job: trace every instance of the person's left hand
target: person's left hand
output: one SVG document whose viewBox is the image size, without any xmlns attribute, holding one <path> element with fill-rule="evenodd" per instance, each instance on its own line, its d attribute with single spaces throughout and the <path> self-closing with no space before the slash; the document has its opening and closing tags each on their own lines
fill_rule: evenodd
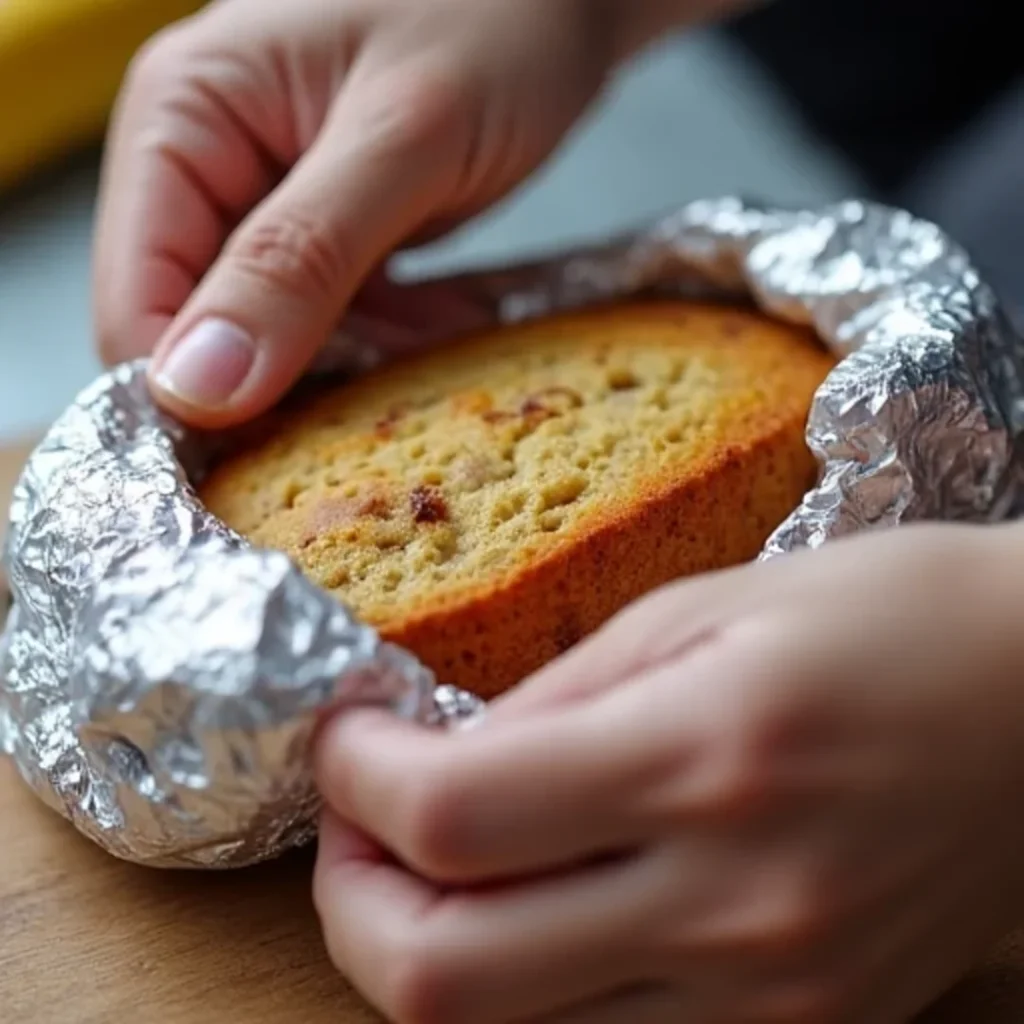
<svg viewBox="0 0 1024 1024">
<path fill-rule="evenodd" d="M 936 996 L 1018 920 L 1024 866 L 1024 633 L 1018 628 L 1021 528 L 913 528 L 835 543 L 822 550 L 672 586 L 644 600 L 560 661 L 494 705 L 482 726 L 439 735 L 367 710 L 340 716 L 325 726 L 318 743 L 318 777 L 326 802 L 314 894 L 332 959 L 370 999 L 398 1024 L 505 1024 L 512 1021 L 652 1024 L 902 1022 Z"/>
</svg>

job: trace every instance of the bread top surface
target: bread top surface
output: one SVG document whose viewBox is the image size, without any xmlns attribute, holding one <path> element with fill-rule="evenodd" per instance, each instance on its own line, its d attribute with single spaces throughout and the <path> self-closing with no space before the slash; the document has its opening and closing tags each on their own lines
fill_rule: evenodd
<svg viewBox="0 0 1024 1024">
<path fill-rule="evenodd" d="M 308 577 L 352 606 L 365 620 L 381 628 L 478 599 L 523 571 L 617 523 L 668 492 L 700 486 L 725 459 L 736 459 L 767 438 L 803 423 L 813 394 L 833 363 L 808 331 L 776 323 L 756 313 L 700 304 L 669 302 L 607 308 L 505 328 L 437 348 L 313 396 L 301 409 L 293 405 L 276 413 L 266 438 L 217 467 L 199 491 L 211 511 L 256 544 L 288 552 Z"/>
</svg>

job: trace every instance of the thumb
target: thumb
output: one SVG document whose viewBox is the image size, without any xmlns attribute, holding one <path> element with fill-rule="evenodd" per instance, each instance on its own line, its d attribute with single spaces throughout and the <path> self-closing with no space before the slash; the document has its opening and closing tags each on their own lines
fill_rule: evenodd
<svg viewBox="0 0 1024 1024">
<path fill-rule="evenodd" d="M 370 81 L 361 90 L 349 85 L 340 96 L 319 137 L 281 185 L 241 224 L 204 280 L 156 347 L 150 373 L 153 392 L 161 404 L 194 426 L 213 428 L 236 425 L 268 409 L 292 386 L 337 325 L 355 290 L 374 267 L 440 205 L 452 159 L 454 127 L 448 93 L 410 82 L 408 88 L 382 88 Z"/>
</svg>

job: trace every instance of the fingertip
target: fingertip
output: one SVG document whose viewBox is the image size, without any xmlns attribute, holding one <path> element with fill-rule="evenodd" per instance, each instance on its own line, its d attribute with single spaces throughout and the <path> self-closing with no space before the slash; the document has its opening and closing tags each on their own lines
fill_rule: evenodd
<svg viewBox="0 0 1024 1024">
<path fill-rule="evenodd" d="M 359 786 L 368 768 L 368 758 L 377 755 L 386 759 L 406 753 L 410 754 L 426 732 L 423 728 L 408 722 L 385 710 L 370 708 L 358 708 L 337 712 L 323 722 L 316 734 L 313 747 L 313 771 L 320 793 L 331 808 L 340 813 L 352 815 L 356 807 L 355 789 Z"/>
<path fill-rule="evenodd" d="M 214 427 L 238 421 L 237 396 L 255 370 L 258 356 L 256 344 L 248 332 L 227 317 L 205 317 L 176 336 L 168 337 L 158 345 L 148 372 L 151 390 L 158 404 L 190 424 L 203 427 Z"/>
<path fill-rule="evenodd" d="M 318 749 L 343 749 L 363 737 L 387 733 L 408 724 L 389 710 L 378 707 L 360 707 L 337 707 L 326 714 L 316 734 L 316 742 Z"/>
<path fill-rule="evenodd" d="M 184 425 L 203 431 L 213 431 L 222 430 L 241 425 L 258 414 L 247 415 L 242 411 L 230 407 L 224 408 L 207 408 L 191 403 L 187 398 L 176 392 L 171 384 L 157 372 L 151 369 L 148 372 L 148 385 L 151 396 L 158 407 Z"/>
<path fill-rule="evenodd" d="M 283 361 L 277 355 L 285 346 L 273 346 L 267 338 L 259 337 L 242 324 L 246 318 L 220 314 L 198 317 L 193 312 L 188 318 L 194 322 L 187 329 L 173 328 L 158 345 L 148 371 L 150 389 L 156 403 L 185 423 L 203 429 L 220 429 L 244 424 L 272 408 L 294 384 L 302 369 L 292 358 Z"/>
<path fill-rule="evenodd" d="M 387 858 L 385 851 L 370 839 L 329 810 L 324 810 L 320 817 L 317 844 L 317 853 L 312 882 L 313 903 L 326 937 L 332 937 L 337 928 L 337 917 L 343 908 L 346 889 L 358 883 L 357 875 L 385 862 Z M 332 940 L 328 942 L 332 955 L 337 955 L 338 943 Z"/>
</svg>

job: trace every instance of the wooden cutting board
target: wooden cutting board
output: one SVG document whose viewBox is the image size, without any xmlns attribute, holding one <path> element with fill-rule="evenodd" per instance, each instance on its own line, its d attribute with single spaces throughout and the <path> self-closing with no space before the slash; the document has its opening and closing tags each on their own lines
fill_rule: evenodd
<svg viewBox="0 0 1024 1024">
<path fill-rule="evenodd" d="M 0 1021 L 22 1024 L 106 1024 L 143 1019 L 148 1024 L 381 1024 L 381 1018 L 372 1012 L 332 968 L 323 951 L 310 898 L 311 855 L 304 852 L 256 869 L 222 874 L 173 873 L 142 869 L 117 861 L 90 844 L 28 792 L 9 763 L 0 759 L 0 820 L 5 839 L 0 840 Z M 1024 1020 L 1024 935 L 1010 936 L 989 959 L 924 1017 L 920 1024 L 1021 1024 Z M 24 454 L 23 447 L 0 450 L 0 503 L 3 507 Z"/>
<path fill-rule="evenodd" d="M 380 1020 L 333 969 L 324 952 L 310 895 L 312 858 L 308 851 L 259 868 L 226 874 L 154 871 L 119 862 L 90 844 L 28 792 L 10 762 L 0 756 L 0 857 L 0 1023 L 9 1024 L 109 1024 L 116 1021 L 143 1021 L 154 1024 L 382 1024 Z M 0 449 L 0 507 L 6 510 L 8 496 L 28 449 L 23 445 Z"/>
</svg>

